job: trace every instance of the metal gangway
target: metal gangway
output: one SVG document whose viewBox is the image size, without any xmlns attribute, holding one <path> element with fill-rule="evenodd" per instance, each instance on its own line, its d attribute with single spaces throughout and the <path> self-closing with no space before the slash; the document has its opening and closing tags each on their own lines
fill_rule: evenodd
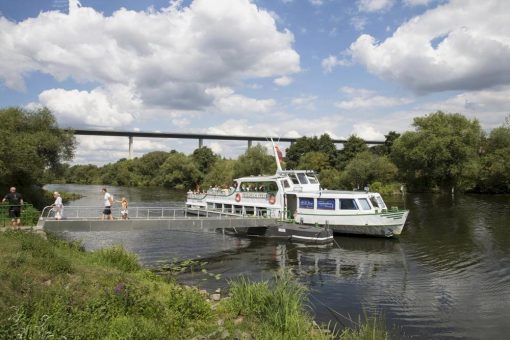
<svg viewBox="0 0 510 340">
<path fill-rule="evenodd" d="M 162 207 L 160 206 L 130 206 L 128 209 L 128 220 L 150 220 L 165 219 L 212 218 L 216 219 L 227 218 L 246 218 L 250 217 L 257 218 L 263 218 L 263 216 L 258 216 L 244 215 L 236 213 L 227 212 L 216 209 L 206 208 L 200 209 L 196 208 L 192 209 L 187 208 L 184 204 L 175 204 Z M 62 220 L 78 221 L 83 220 L 104 220 L 103 211 L 105 207 L 97 206 L 64 206 L 62 213 Z M 52 206 L 47 206 L 42 210 L 39 221 L 55 220 L 56 209 Z M 114 220 L 121 220 L 121 208 L 117 207 L 111 207 L 111 215 Z"/>
</svg>

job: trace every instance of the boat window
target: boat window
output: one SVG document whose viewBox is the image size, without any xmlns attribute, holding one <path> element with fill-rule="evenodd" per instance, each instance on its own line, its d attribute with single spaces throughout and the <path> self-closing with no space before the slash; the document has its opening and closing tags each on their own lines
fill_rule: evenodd
<svg viewBox="0 0 510 340">
<path fill-rule="evenodd" d="M 299 198 L 299 207 L 305 209 L 314 209 L 314 199 L 312 198 Z"/>
<path fill-rule="evenodd" d="M 380 207 L 379 206 L 379 205 L 375 197 L 374 196 L 370 196 L 370 202 L 371 202 L 373 207 L 376 208 Z"/>
<path fill-rule="evenodd" d="M 295 174 L 289 174 L 289 176 L 294 184 L 299 184 L 299 182 Z"/>
<path fill-rule="evenodd" d="M 377 196 L 376 197 L 378 204 L 379 202 L 379 207 L 383 208 L 384 210 L 386 207 L 386 206 L 382 198 L 383 197 Z"/>
<path fill-rule="evenodd" d="M 300 183 L 303 184 L 308 184 L 308 181 L 306 175 L 303 173 L 297 173 L 297 177 L 298 177 Z"/>
<path fill-rule="evenodd" d="M 307 177 L 307 178 L 310 183 L 311 184 L 315 184 L 319 183 L 316 177 L 312 174 L 308 174 Z"/>
<path fill-rule="evenodd" d="M 340 203 L 340 209 L 343 210 L 358 210 L 357 204 L 356 203 L 354 199 L 339 199 Z"/>
<path fill-rule="evenodd" d="M 290 188 L 290 185 L 288 181 L 286 180 L 282 180 L 281 182 L 284 188 Z"/>
<path fill-rule="evenodd" d="M 360 205 L 363 210 L 371 210 L 371 207 L 367 199 L 365 198 L 358 198 L 358 201 Z"/>
<path fill-rule="evenodd" d="M 318 198 L 317 201 L 317 209 L 334 210 L 335 210 L 335 199 L 331 198 Z"/>
</svg>

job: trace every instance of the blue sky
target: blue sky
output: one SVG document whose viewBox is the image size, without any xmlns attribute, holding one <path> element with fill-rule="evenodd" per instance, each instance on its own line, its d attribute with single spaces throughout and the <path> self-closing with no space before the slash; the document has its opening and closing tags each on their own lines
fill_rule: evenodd
<svg viewBox="0 0 510 340">
<path fill-rule="evenodd" d="M 382 140 L 389 131 L 411 130 L 412 119 L 438 110 L 461 113 L 471 119 L 477 118 L 485 130 L 501 125 L 510 111 L 510 5 L 510 1 L 436 0 L 198 0 L 191 1 L 65 0 L 14 1 L 0 0 L 0 106 L 50 107 L 61 127 L 126 130 L 300 137 L 327 133 L 336 138 L 345 138 L 353 134 L 372 140 Z M 127 138 L 80 137 L 75 162 L 100 164 L 114 161 L 127 155 Z M 149 151 L 175 149 L 189 154 L 196 146 L 196 141 L 135 139 L 134 147 L 137 157 Z M 235 157 L 247 146 L 233 142 L 206 141 L 206 145 L 224 156 Z"/>
</svg>

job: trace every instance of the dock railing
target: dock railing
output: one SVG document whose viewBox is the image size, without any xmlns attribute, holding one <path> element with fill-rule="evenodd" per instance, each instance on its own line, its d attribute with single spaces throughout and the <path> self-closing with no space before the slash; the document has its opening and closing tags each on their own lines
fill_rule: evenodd
<svg viewBox="0 0 510 340">
<path fill-rule="evenodd" d="M 133 220 L 161 219 L 206 218 L 212 218 L 216 219 L 227 218 L 260 218 L 264 216 L 258 216 L 238 214 L 214 209 L 190 209 L 183 205 L 176 205 L 174 206 L 159 207 L 151 206 L 130 206 L 128 210 L 128 219 Z M 65 206 L 62 215 L 62 220 L 102 220 L 104 207 L 94 206 Z M 55 211 L 52 206 L 48 206 L 43 209 L 39 218 L 40 221 L 55 219 Z M 117 207 L 112 207 L 111 209 L 113 220 L 122 220 L 121 215 L 121 208 Z"/>
</svg>

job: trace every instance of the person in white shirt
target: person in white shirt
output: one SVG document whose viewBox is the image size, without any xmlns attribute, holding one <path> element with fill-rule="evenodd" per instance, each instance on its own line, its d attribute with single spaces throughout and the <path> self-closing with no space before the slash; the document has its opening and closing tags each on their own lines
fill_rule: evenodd
<svg viewBox="0 0 510 340">
<path fill-rule="evenodd" d="M 103 221 L 106 217 L 106 219 L 113 220 L 112 212 L 111 209 L 113 201 L 113 199 L 112 195 L 108 193 L 106 188 L 104 188 L 100 191 L 104 194 L 103 200 L 104 198 L 104 207 L 102 219 Z"/>
<path fill-rule="evenodd" d="M 55 219 L 57 220 L 61 220 L 63 216 L 63 204 L 62 199 L 59 193 L 58 192 L 54 192 L 53 195 L 55 199 L 55 201 L 52 206 L 55 213 Z"/>
</svg>

